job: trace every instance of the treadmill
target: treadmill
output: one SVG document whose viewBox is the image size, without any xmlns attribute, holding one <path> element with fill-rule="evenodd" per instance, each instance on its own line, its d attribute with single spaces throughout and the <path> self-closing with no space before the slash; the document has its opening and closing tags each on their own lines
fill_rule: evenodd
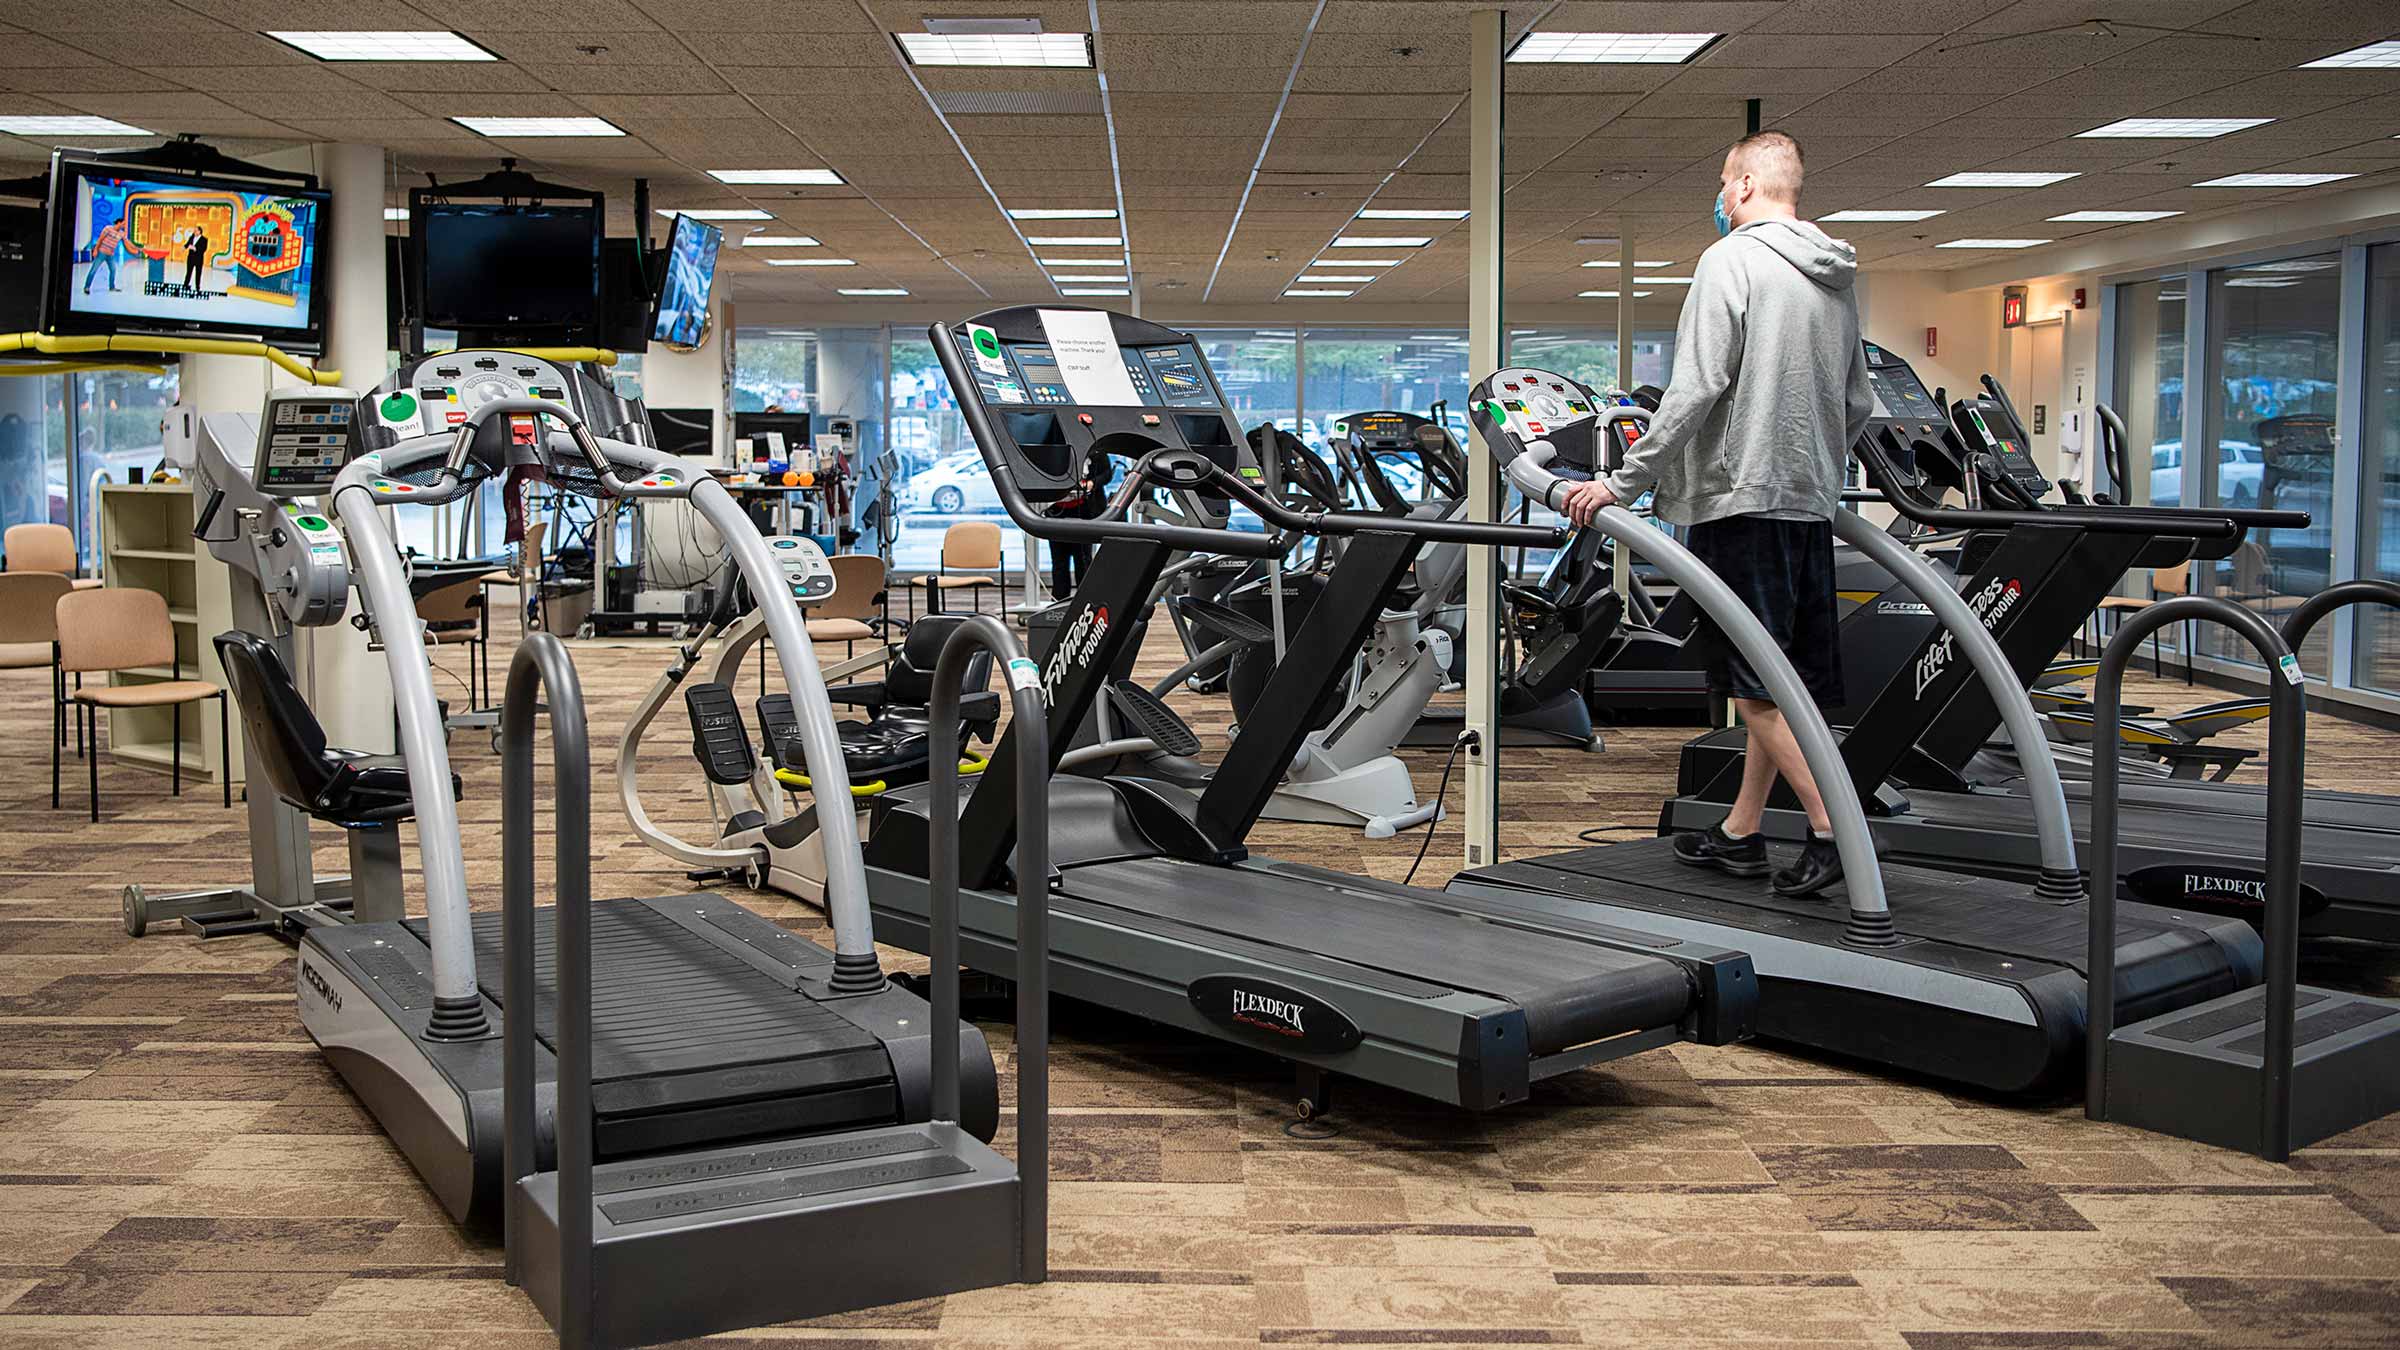
<svg viewBox="0 0 2400 1350">
<path fill-rule="evenodd" d="M 1756 988 L 1746 957 L 1708 944 L 1634 935 L 1592 918 L 1542 913 L 1510 900 L 1478 901 L 1249 855 L 1243 841 L 1308 730 L 1308 713 L 1348 668 L 1391 589 L 1426 542 L 1550 547 L 1552 529 L 1295 510 L 1252 485 L 1261 470 L 1192 335 L 1104 309 L 1012 307 L 931 328 L 930 337 L 1008 514 L 1033 537 L 1099 543 L 1096 559 L 1021 680 L 1038 682 L 1050 706 L 1050 956 L 1055 992 L 1277 1056 L 1295 1067 L 1302 1116 L 1325 1109 L 1328 1076 L 1342 1075 L 1476 1110 L 1518 1103 L 1543 1079 L 1680 1040 L 1722 1045 L 1748 1036 Z M 1291 531 L 1345 542 L 1249 719 L 1201 793 L 1146 778 L 1057 775 L 1057 757 L 1120 661 L 1161 569 L 1177 550 L 1262 559 L 1282 554 Z M 961 956 L 966 965 L 1004 978 L 1014 972 L 1017 731 L 1004 734 L 961 813 Z M 912 787 L 878 798 L 867 870 L 877 936 L 919 952 L 929 949 L 928 795 Z M 1153 487 L 1229 498 L 1258 514 L 1273 535 L 1126 520 L 1125 507 Z M 1093 450 L 1133 460 L 1102 519 L 1048 518 L 1036 504 L 1068 492 Z"/>
<path fill-rule="evenodd" d="M 1764 882 L 1681 865 L 1666 838 L 1596 847 L 1461 872 L 1449 885 L 1453 895 L 1576 915 L 1634 933 L 1749 952 L 1760 980 L 1759 1036 L 2003 1093 L 2038 1092 L 2071 1083 L 2084 1043 L 2088 917 L 2063 787 L 2031 703 L 2000 645 L 1944 574 L 1885 531 L 1845 509 L 1834 518 L 1835 536 L 1888 570 L 1943 631 L 1943 670 L 1986 690 L 2030 775 L 2015 827 L 2026 835 L 2031 885 L 1893 865 L 1878 819 L 1869 850 L 1842 849 L 1849 914 L 1823 898 L 1780 898 Z M 2167 1012 L 2257 984 L 2262 974 L 2260 938 L 2242 921 L 2125 904 L 2117 932 L 2117 1003 L 2127 1017 Z M 1578 467 L 1591 442 L 1577 413 L 1591 393 L 1563 375 L 1504 370 L 1475 393 L 1476 418 L 1519 489 L 1544 499 L 1564 485 L 1548 465 Z M 1822 717 L 1770 643 L 1762 656 L 1743 651 L 1768 682 L 1810 761 L 1841 844 L 1845 829 L 1867 830 L 1863 809 L 1872 789 L 1853 781 Z M 1627 516 L 1627 544 L 1656 558 L 1665 534 Z M 1947 513 L 1947 524 L 2006 524 L 2011 512 Z M 1723 816 L 1721 803 L 1705 820 L 1676 816 L 1676 828 L 1698 828 Z M 1919 410 L 1897 407 L 1881 385 L 1887 421 Z M 1745 632 L 1738 620 L 1725 630 L 1739 644 Z M 1709 596 L 1685 581 L 1684 589 L 1705 605 Z"/>
<path fill-rule="evenodd" d="M 1901 356 L 1867 343 L 1880 414 L 1855 448 L 1873 483 L 1907 517 L 1935 527 L 1978 523 L 1935 505 L 1948 488 L 2005 506 L 1965 541 L 1959 585 L 2006 651 L 2020 682 L 2035 679 L 2128 571 L 2231 556 L 2251 529 L 2303 526 L 2304 512 L 2048 503 L 2050 485 L 2021 447 L 2027 443 L 2014 411 L 1996 385 L 1956 405 L 1947 419 Z M 2041 870 L 2022 779 L 1980 780 L 1977 758 L 1999 722 L 1998 704 L 1955 663 L 1939 626 L 1927 618 L 1894 643 L 1888 679 L 1862 707 L 1842 748 L 1852 781 L 1873 802 L 1883 855 L 1891 860 L 1985 876 L 2030 880 Z M 2126 776 L 2119 810 L 2120 892 L 2123 898 L 2256 920 L 2262 915 L 2266 831 L 2264 791 L 2248 785 Z M 2368 794 L 2312 792 L 2307 795 L 2302 836 L 2303 932 L 2400 941 L 2400 800 Z M 1718 819 L 1739 783 L 1739 736 L 1720 733 L 1693 741 L 1684 751 L 1678 796 L 1662 811 L 1661 830 L 1700 828 Z M 1772 838 L 1798 839 L 1806 825 L 1790 802 L 1778 800 L 1764 826 Z M 2088 781 L 2071 775 L 2066 784 L 2076 838 L 2089 840 Z M 2287 621 L 2287 638 L 2326 610 L 2313 602 Z M 2327 601 L 2375 598 L 2378 586 L 2347 585 Z M 1844 621 L 1845 631 L 1888 608 L 1886 597 Z"/>
<path fill-rule="evenodd" d="M 764 617 L 806 741 L 811 778 L 848 795 L 832 715 L 796 594 L 818 602 L 832 593 L 831 569 L 812 541 L 763 538 L 720 483 L 663 453 L 615 436 L 646 437 L 639 406 L 616 397 L 603 372 L 509 351 L 465 350 L 413 361 L 365 396 L 330 389 L 314 400 L 275 402 L 268 428 L 346 426 L 348 458 L 317 455 L 308 479 L 263 467 L 255 478 L 313 496 L 326 491 L 345 533 L 366 615 L 390 666 L 403 756 L 377 772 L 406 772 L 427 896 L 423 919 L 310 926 L 299 935 L 298 1008 L 305 1029 L 457 1222 L 486 1232 L 498 1228 L 503 1196 L 503 1016 L 535 1018 L 537 1171 L 554 1169 L 557 1008 L 550 918 L 537 920 L 538 1006 L 503 1008 L 501 914 L 470 912 L 452 775 L 424 643 L 399 551 L 382 512 L 459 500 L 513 469 L 539 472 L 553 489 L 596 497 L 682 498 L 720 531 Z M 845 811 L 823 817 L 831 952 L 721 897 L 703 894 L 604 900 L 591 903 L 591 1141 L 599 1162 L 657 1158 L 642 1174 L 645 1187 L 706 1180 L 693 1150 L 933 1118 L 933 1028 L 927 1003 L 886 980 L 873 948 L 854 817 Z M 997 1125 L 997 1079 L 989 1050 L 973 1026 L 961 1027 L 961 1126 L 987 1141 Z"/>
</svg>

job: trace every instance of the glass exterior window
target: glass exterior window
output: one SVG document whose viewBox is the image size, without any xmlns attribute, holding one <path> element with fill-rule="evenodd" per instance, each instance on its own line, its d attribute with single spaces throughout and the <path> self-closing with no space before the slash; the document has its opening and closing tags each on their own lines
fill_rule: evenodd
<svg viewBox="0 0 2400 1350">
<path fill-rule="evenodd" d="M 2359 434 L 2352 438 L 2360 449 L 2362 483 L 2358 556 L 2362 575 L 2400 582 L 2400 243 L 2386 243 L 2369 249 L 2364 360 L 2364 413 Z M 2400 694 L 2400 615 L 2385 607 L 2369 605 L 2358 607 L 2359 638 L 2354 655 L 2354 678 L 2357 685 Z"/>
<path fill-rule="evenodd" d="M 90 563 L 88 528 L 75 522 L 69 485 L 65 402 L 66 378 L 54 375 L 0 377 L 0 528 L 23 523 L 51 523 L 74 526 L 85 563 Z"/>
<path fill-rule="evenodd" d="M 147 477 L 163 458 L 163 427 L 166 411 L 177 402 L 180 377 L 172 365 L 161 374 L 121 371 L 103 371 L 73 375 L 75 406 L 75 474 L 78 492 L 88 494 L 96 471 L 105 470 L 111 482 L 129 483 L 136 468 Z M 89 567 L 99 541 L 91 536 L 88 510 L 77 524 L 79 555 Z"/>
<path fill-rule="evenodd" d="M 2186 316 L 2186 279 L 2181 275 L 2119 286 L 2116 290 L 2114 407 L 2127 424 L 2128 443 L 2124 448 L 2129 484 L 2111 487 L 2115 493 L 2131 489 L 2135 500 L 2163 506 L 2182 504 L 2182 434 Z"/>
<path fill-rule="evenodd" d="M 2235 553 L 2209 568 L 2207 587 L 2274 620 L 2333 581 L 2333 526 L 2337 455 L 2334 423 L 2339 375 L 2340 258 L 2336 252 L 2215 270 L 2209 274 L 2208 373 L 2203 464 L 2186 455 L 2181 490 L 2185 504 L 2306 511 L 2312 522 L 2304 528 L 2254 530 Z M 2201 653 L 2244 664 L 2257 663 L 2249 644 L 2211 624 L 2198 637 Z M 2333 628 L 2323 624 L 2310 637 L 2300 658 L 2310 673 L 2325 675 Z"/>
</svg>

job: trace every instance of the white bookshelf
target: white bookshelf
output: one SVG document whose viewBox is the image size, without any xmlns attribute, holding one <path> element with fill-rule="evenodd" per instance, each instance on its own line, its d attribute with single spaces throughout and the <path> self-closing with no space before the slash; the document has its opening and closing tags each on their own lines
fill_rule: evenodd
<svg viewBox="0 0 2400 1350">
<path fill-rule="evenodd" d="M 191 537 L 196 511 L 192 487 L 186 483 L 101 484 L 99 507 L 100 545 L 106 586 L 153 590 L 166 598 L 176 637 L 176 665 L 134 668 L 108 676 L 114 684 L 138 684 L 178 678 L 227 683 L 211 639 L 232 627 L 229 569 Z M 171 707 L 110 709 L 108 742 L 117 761 L 163 773 L 169 771 L 175 751 L 170 741 L 176 717 Z M 217 709 L 212 701 L 186 705 L 181 715 L 182 767 L 188 779 L 213 785 L 229 774 L 235 782 L 242 778 L 242 739 L 235 716 L 230 765 L 219 743 Z"/>
</svg>

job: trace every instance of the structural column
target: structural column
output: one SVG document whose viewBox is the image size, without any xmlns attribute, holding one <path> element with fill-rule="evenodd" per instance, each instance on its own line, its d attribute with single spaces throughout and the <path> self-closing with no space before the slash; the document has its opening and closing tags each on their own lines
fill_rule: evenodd
<svg viewBox="0 0 2400 1350">
<path fill-rule="evenodd" d="M 1502 298 L 1504 13 L 1496 8 L 1471 13 L 1470 145 L 1469 370 L 1473 380 L 1497 373 L 1503 363 L 1506 332 Z M 1477 736 L 1476 745 L 1465 752 L 1465 866 L 1483 866 L 1497 861 L 1499 661 L 1499 586 L 1505 559 L 1500 550 L 1477 547 L 1468 549 L 1466 729 Z M 1470 447 L 1468 518 L 1487 522 L 1497 520 L 1503 500 L 1494 446 L 1478 431 Z"/>
</svg>

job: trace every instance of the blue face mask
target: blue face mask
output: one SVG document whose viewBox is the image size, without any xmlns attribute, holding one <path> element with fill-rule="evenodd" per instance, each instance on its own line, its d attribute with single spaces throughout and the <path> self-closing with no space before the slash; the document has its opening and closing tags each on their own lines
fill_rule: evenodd
<svg viewBox="0 0 2400 1350">
<path fill-rule="evenodd" d="M 1729 234 L 1733 227 L 1724 204 L 1722 189 L 1713 202 L 1713 218 L 1715 229 L 1721 237 Z"/>
</svg>

